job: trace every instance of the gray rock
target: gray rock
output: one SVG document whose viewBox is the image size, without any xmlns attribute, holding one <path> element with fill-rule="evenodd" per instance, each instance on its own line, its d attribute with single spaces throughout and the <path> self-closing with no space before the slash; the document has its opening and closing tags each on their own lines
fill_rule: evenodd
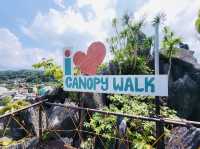
<svg viewBox="0 0 200 149">
<path fill-rule="evenodd" d="M 198 128 L 192 127 L 188 128 L 184 127 L 175 127 L 172 131 L 172 133 L 168 142 L 165 148 L 168 149 L 196 149 L 200 147 L 200 129 Z"/>
<path fill-rule="evenodd" d="M 12 137 L 14 140 L 18 140 L 28 135 L 26 132 L 27 131 L 33 136 L 39 136 L 39 113 L 38 108 L 40 107 L 37 107 L 33 108 L 29 108 L 28 110 L 20 112 L 18 115 L 15 115 L 15 119 L 17 119 L 23 126 L 23 127 L 18 124 L 14 119 L 12 119 L 9 125 L 11 132 Z M 47 128 L 46 120 L 46 116 L 45 112 L 42 112 L 42 128 L 45 129 Z M 25 128 L 26 130 L 23 129 Z"/>
<path fill-rule="evenodd" d="M 71 138 L 64 137 L 66 138 L 62 138 L 62 140 L 60 139 L 51 140 L 47 142 L 41 144 L 42 148 L 45 149 L 67 149 L 65 148 L 72 149 L 76 149 L 71 146 L 72 144 L 73 139 Z M 66 146 L 67 143 L 68 145 L 68 147 L 64 147 Z"/>
<path fill-rule="evenodd" d="M 170 83 L 170 86 L 169 91 L 170 95 L 168 100 L 168 104 L 173 107 L 177 110 L 179 115 L 185 118 L 191 118 L 193 117 L 194 105 L 198 104 L 199 90 L 199 85 L 187 74 L 186 74 L 182 77 L 175 81 Z"/>
<path fill-rule="evenodd" d="M 173 108 L 177 111 L 179 116 L 187 119 L 200 121 L 200 115 L 197 113 L 200 113 L 200 99 L 199 101 L 200 93 L 200 66 L 197 62 L 197 61 L 193 56 L 193 52 L 188 50 L 180 49 L 178 53 L 172 58 L 172 65 L 169 78 L 169 89 L 168 106 L 172 107 Z M 160 73 L 163 74 L 167 74 L 169 66 L 168 61 L 162 54 L 160 57 Z"/>
<path fill-rule="evenodd" d="M 32 108 L 28 109 L 24 119 L 26 119 L 26 123 L 28 123 L 30 129 L 29 130 L 31 129 L 34 133 L 35 134 L 38 136 L 39 136 L 39 130 L 38 132 L 39 128 L 39 107 L 34 107 L 36 108 Z M 47 128 L 47 114 L 44 110 L 46 109 L 42 108 L 43 112 L 42 113 L 42 128 L 43 130 Z"/>
<path fill-rule="evenodd" d="M 179 45 L 179 49 L 180 48 L 184 49 L 189 50 L 189 45 L 181 42 Z"/>
<path fill-rule="evenodd" d="M 106 105 L 106 94 L 90 93 L 82 93 L 81 97 L 84 102 L 84 107 L 90 108 L 99 109 Z"/>
<path fill-rule="evenodd" d="M 78 125 L 79 118 L 78 111 L 73 109 L 68 109 L 64 107 L 56 106 L 52 106 L 48 111 L 48 129 L 53 129 L 64 130 L 65 132 L 60 131 L 60 132 L 58 133 L 63 134 L 69 137 L 72 137 L 73 133 L 72 131 L 66 132 L 69 130 L 74 130 Z M 71 104 L 69 105 L 74 106 L 76 105 L 71 103 Z"/>
<path fill-rule="evenodd" d="M 28 121 L 30 122 L 29 124 L 37 136 L 39 136 L 39 130 L 38 132 L 39 128 L 39 107 L 35 108 L 37 107 L 33 108 L 32 108 L 27 111 L 26 117 L 28 117 Z M 43 106 L 42 111 L 42 128 L 43 130 L 47 128 L 47 114 Z"/>
</svg>

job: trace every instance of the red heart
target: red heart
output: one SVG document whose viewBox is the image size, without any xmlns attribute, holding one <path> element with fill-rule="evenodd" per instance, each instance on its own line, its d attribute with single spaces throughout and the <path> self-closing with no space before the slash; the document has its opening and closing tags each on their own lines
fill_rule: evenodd
<svg viewBox="0 0 200 149">
<path fill-rule="evenodd" d="M 81 51 L 76 52 L 73 58 L 74 64 L 78 67 L 79 67 L 81 71 L 83 74 L 92 75 L 96 74 L 97 68 L 103 61 L 105 57 L 106 53 L 106 50 L 104 44 L 100 42 L 94 42 L 88 47 L 87 54 L 86 54 Z"/>
</svg>

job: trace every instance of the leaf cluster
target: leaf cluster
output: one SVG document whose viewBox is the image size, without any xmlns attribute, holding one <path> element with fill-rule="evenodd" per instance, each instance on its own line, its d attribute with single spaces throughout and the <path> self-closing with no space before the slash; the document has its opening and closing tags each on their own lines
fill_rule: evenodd
<svg viewBox="0 0 200 149">
<path fill-rule="evenodd" d="M 111 37 L 107 40 L 110 46 L 111 51 L 113 55 L 113 59 L 111 63 L 115 64 L 119 69 L 118 74 L 148 74 L 152 72 L 150 68 L 148 63 L 149 63 L 150 50 L 152 45 L 152 37 L 148 37 L 143 33 L 142 28 L 144 25 L 144 20 L 139 21 L 135 21 L 131 19 L 128 15 L 123 15 L 125 16 L 121 20 L 113 19 L 113 27 L 115 31 L 115 35 Z"/>
<path fill-rule="evenodd" d="M 46 76 L 52 77 L 53 76 L 57 81 L 59 86 L 60 84 L 62 87 L 63 72 L 60 66 L 55 63 L 53 59 L 43 59 L 43 60 L 33 65 L 34 68 L 37 69 L 43 69 Z"/>
<path fill-rule="evenodd" d="M 29 103 L 23 100 L 18 100 L 16 101 L 7 103 L 6 106 L 0 109 L 0 115 L 6 114 L 6 113 L 15 111 L 16 110 L 17 110 L 29 105 Z"/>
<path fill-rule="evenodd" d="M 162 46 L 165 50 L 166 55 L 169 59 L 170 58 L 174 55 L 176 54 L 177 48 L 177 44 L 178 46 L 181 42 L 181 38 L 176 36 L 175 35 L 173 31 L 170 31 L 172 30 L 168 27 L 164 27 L 163 31 L 164 33 L 164 37 L 162 42 Z"/>
<path fill-rule="evenodd" d="M 11 96 L 7 96 L 3 98 L 0 100 L 0 106 L 5 106 L 9 104 L 12 100 L 12 97 Z"/>
<path fill-rule="evenodd" d="M 195 22 L 195 26 L 198 33 L 200 33 L 200 10 L 198 16 L 198 17 Z"/>
<path fill-rule="evenodd" d="M 116 112 L 124 113 L 132 115 L 153 116 L 155 109 L 154 103 L 153 105 L 154 98 L 152 97 L 135 96 L 123 95 L 110 95 L 109 98 L 111 103 L 109 107 L 104 108 L 105 111 Z M 129 141 L 134 142 L 132 145 L 133 148 L 137 148 L 139 146 L 147 147 L 149 144 L 153 144 L 155 140 L 154 131 L 155 133 L 155 122 L 151 122 L 134 119 L 125 118 L 125 119 L 127 123 L 127 130 L 126 134 L 128 138 Z M 85 122 L 84 126 L 99 134 L 108 139 L 106 143 L 108 145 L 109 145 L 113 142 L 113 138 L 117 136 L 118 136 L 117 125 L 116 127 L 117 118 L 116 116 L 112 116 L 104 115 L 96 113 L 92 117 L 89 122 Z M 161 115 L 165 117 L 176 118 L 177 118 L 176 113 L 175 111 L 170 109 L 170 108 L 163 106 L 161 109 Z"/>
</svg>

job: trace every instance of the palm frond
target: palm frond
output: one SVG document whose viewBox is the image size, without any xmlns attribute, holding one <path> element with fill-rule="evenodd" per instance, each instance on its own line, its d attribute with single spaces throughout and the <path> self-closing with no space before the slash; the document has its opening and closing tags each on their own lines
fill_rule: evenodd
<svg viewBox="0 0 200 149">
<path fill-rule="evenodd" d="M 166 17 L 165 13 L 164 13 L 160 12 L 162 13 L 157 14 L 154 18 L 152 22 L 153 25 L 158 24 L 160 24 L 165 21 L 165 17 Z"/>
</svg>

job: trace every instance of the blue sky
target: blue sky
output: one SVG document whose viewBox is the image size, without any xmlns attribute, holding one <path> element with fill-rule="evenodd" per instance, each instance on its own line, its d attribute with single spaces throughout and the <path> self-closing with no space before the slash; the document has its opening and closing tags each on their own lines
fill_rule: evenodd
<svg viewBox="0 0 200 149">
<path fill-rule="evenodd" d="M 107 37 L 114 32 L 111 27 L 112 18 L 116 17 L 119 18 L 126 12 L 130 13 L 135 19 L 146 17 L 146 25 L 143 30 L 148 34 L 151 35 L 153 30 L 150 23 L 153 17 L 160 12 L 164 12 L 167 16 L 165 23 L 165 25 L 169 25 L 175 32 L 183 38 L 184 42 L 188 43 L 200 62 L 199 52 L 200 44 L 197 40 L 197 35 L 194 28 L 194 21 L 197 15 L 198 9 L 200 9 L 200 0 L 117 0 L 2 0 L 0 6 L 0 70 L 5 69 L 16 69 L 31 68 L 31 65 L 39 61 L 43 58 L 54 58 L 58 64 L 62 64 L 62 50 L 66 47 L 72 47 L 76 50 L 85 50 L 89 44 L 93 41 L 99 40 L 105 42 Z"/>
</svg>

